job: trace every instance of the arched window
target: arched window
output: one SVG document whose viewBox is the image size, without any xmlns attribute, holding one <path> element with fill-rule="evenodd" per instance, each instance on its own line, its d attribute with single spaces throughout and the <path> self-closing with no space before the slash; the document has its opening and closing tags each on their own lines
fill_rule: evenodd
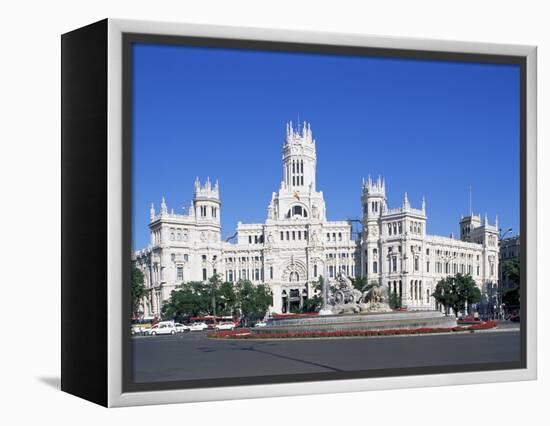
<svg viewBox="0 0 550 426">
<path fill-rule="evenodd" d="M 378 273 L 378 265 L 377 261 L 374 261 L 373 264 L 373 273 Z"/>
<path fill-rule="evenodd" d="M 289 281 L 291 282 L 295 282 L 299 281 L 299 276 L 297 272 L 295 271 L 294 271 L 290 273 L 289 277 Z"/>
<path fill-rule="evenodd" d="M 308 217 L 307 210 L 301 206 L 300 205 L 296 205 L 291 207 L 287 213 L 286 218 L 291 218 L 295 216 L 306 217 Z"/>
</svg>

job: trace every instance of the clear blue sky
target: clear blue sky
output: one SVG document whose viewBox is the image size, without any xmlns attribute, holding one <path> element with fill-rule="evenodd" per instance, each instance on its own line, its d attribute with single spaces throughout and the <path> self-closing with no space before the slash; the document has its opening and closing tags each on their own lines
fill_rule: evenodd
<svg viewBox="0 0 550 426">
<path fill-rule="evenodd" d="M 498 214 L 501 227 L 519 229 L 519 66 L 272 52 L 137 44 L 134 48 L 133 232 L 135 248 L 144 248 L 148 242 L 149 207 L 153 201 L 158 212 L 161 196 L 166 196 L 168 207 L 180 213 L 192 201 L 194 177 L 219 179 L 222 203 L 221 216 L 223 237 L 233 234 L 237 223 L 264 223 L 271 193 L 278 190 L 282 177 L 281 156 L 286 121 L 299 119 L 311 122 L 314 137 L 317 141 L 317 189 L 324 191 L 328 218 L 334 220 L 361 217 L 361 177 L 381 175 L 386 179 L 386 190 L 390 208 L 400 206 L 406 190 L 413 207 L 420 207 L 422 194 L 426 196 L 429 234 L 457 235 L 460 215 L 469 212 L 469 185 L 473 190 L 473 208 L 476 213 L 488 213 L 491 223 Z"/>
</svg>

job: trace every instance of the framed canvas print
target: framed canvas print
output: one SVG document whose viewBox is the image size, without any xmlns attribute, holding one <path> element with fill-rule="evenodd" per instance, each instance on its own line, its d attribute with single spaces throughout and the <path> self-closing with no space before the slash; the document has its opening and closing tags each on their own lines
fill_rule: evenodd
<svg viewBox="0 0 550 426">
<path fill-rule="evenodd" d="M 115 406 L 536 379 L 536 48 L 528 46 L 505 45 L 118 20 L 107 19 L 62 35 L 62 390 L 106 406 Z"/>
</svg>

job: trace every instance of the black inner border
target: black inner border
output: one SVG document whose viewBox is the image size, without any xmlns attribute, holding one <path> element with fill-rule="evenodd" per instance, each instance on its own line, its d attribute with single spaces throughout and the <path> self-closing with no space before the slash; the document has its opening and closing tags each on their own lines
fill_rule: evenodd
<svg viewBox="0 0 550 426">
<path fill-rule="evenodd" d="M 214 38 L 132 33 L 123 33 L 122 41 L 123 91 L 123 163 L 122 167 L 123 185 L 122 210 L 123 214 L 122 245 L 122 262 L 123 270 L 121 320 L 123 341 L 122 349 L 122 392 L 150 391 L 284 383 L 383 377 L 406 376 L 518 369 L 527 368 L 527 336 L 526 261 L 527 255 L 526 232 L 526 103 L 527 99 L 526 86 L 526 76 L 527 60 L 525 56 L 512 56 L 492 54 L 478 54 L 415 50 L 281 42 L 223 38 Z M 132 344 L 128 320 L 131 315 L 130 306 L 131 236 L 132 221 L 131 212 L 132 186 L 132 145 L 133 63 L 132 48 L 134 43 L 189 46 L 251 50 L 307 53 L 312 54 L 364 56 L 404 59 L 519 65 L 520 70 L 520 247 L 521 283 L 520 296 L 522 302 L 520 340 L 520 360 L 516 362 L 448 365 L 444 366 L 369 370 L 361 370 L 349 372 L 335 372 L 228 378 L 142 383 L 134 383 L 133 378 L 133 361 Z"/>
</svg>

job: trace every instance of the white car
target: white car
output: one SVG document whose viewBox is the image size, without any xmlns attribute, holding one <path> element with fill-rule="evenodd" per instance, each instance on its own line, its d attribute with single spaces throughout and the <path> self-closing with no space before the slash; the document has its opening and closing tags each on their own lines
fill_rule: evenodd
<svg viewBox="0 0 550 426">
<path fill-rule="evenodd" d="M 175 323 L 175 326 L 177 333 L 182 333 L 190 330 L 189 326 L 183 324 L 177 323 Z"/>
<path fill-rule="evenodd" d="M 264 327 L 268 324 L 266 322 L 260 321 L 261 322 L 257 322 L 254 326 L 255 327 Z"/>
<path fill-rule="evenodd" d="M 235 326 L 236 325 L 232 322 L 222 322 L 224 323 L 220 323 L 215 326 L 215 329 L 219 331 L 222 330 L 234 330 Z"/>
<path fill-rule="evenodd" d="M 208 328 L 207 324 L 206 324 L 203 322 L 196 322 L 189 325 L 189 330 L 192 331 L 202 331 Z"/>
<path fill-rule="evenodd" d="M 160 322 L 149 329 L 145 330 L 145 334 L 150 335 L 160 335 L 175 334 L 178 332 L 174 323 L 170 321 L 166 321 L 168 322 Z"/>
<path fill-rule="evenodd" d="M 145 329 L 145 328 L 138 324 L 131 326 L 131 334 L 134 335 L 139 335 L 143 333 Z"/>
</svg>

